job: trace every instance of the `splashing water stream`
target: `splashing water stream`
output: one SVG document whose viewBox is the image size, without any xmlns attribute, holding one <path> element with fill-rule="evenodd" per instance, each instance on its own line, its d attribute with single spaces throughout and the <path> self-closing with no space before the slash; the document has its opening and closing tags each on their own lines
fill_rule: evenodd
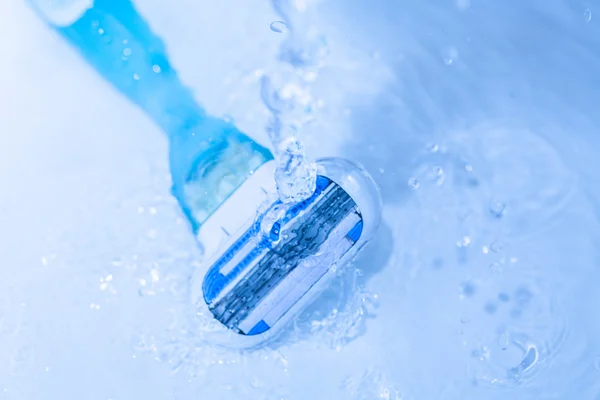
<svg viewBox="0 0 600 400">
<path fill-rule="evenodd" d="M 314 119 L 313 111 L 315 102 L 310 92 L 310 84 L 316 79 L 323 56 L 323 43 L 316 42 L 303 27 L 302 14 L 304 10 L 299 8 L 297 2 L 289 0 L 272 0 L 272 5 L 283 21 L 275 21 L 270 25 L 272 32 L 283 33 L 287 36 L 282 44 L 279 57 L 281 64 L 276 71 L 261 77 L 261 93 L 263 101 L 271 114 L 267 131 L 273 146 L 277 163 L 275 176 L 279 197 L 285 203 L 302 201 L 314 193 L 316 186 L 316 164 L 306 154 L 303 144 L 297 137 L 305 125 Z"/>
</svg>

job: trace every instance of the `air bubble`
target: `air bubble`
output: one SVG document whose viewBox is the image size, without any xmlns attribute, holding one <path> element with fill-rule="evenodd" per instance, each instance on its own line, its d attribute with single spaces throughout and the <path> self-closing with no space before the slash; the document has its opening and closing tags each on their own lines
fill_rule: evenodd
<svg viewBox="0 0 600 400">
<path fill-rule="evenodd" d="M 437 185 L 435 186 L 440 186 L 444 183 L 446 176 L 444 171 L 442 167 L 438 166 L 434 168 L 433 173 L 434 171 L 434 176 L 436 180 L 435 184 Z"/>
<path fill-rule="evenodd" d="M 494 262 L 490 264 L 489 268 L 491 272 L 496 273 L 501 273 L 502 271 L 500 264 L 496 262 Z"/>
<path fill-rule="evenodd" d="M 288 27 L 286 23 L 283 21 L 275 21 L 271 23 L 270 26 L 271 31 L 275 32 L 276 33 L 284 33 L 288 31 Z"/>
<path fill-rule="evenodd" d="M 507 334 L 501 334 L 498 340 L 498 345 L 501 350 L 506 350 L 509 346 L 509 338 Z"/>
<path fill-rule="evenodd" d="M 443 60 L 446 65 L 451 65 L 457 60 L 458 56 L 458 51 L 453 47 L 448 47 L 444 52 Z"/>
<path fill-rule="evenodd" d="M 432 153 L 434 153 L 438 152 L 439 148 L 439 145 L 434 143 L 433 143 L 428 146 L 428 151 Z"/>
<path fill-rule="evenodd" d="M 414 178 L 410 178 L 408 182 L 409 187 L 410 187 L 415 190 L 419 188 L 420 184 L 420 183 L 417 179 L 413 177 Z"/>
<path fill-rule="evenodd" d="M 489 210 L 492 215 L 498 219 L 503 217 L 506 208 L 506 204 L 504 202 L 496 200 L 492 200 L 490 203 Z"/>
<path fill-rule="evenodd" d="M 503 251 L 504 247 L 504 245 L 502 242 L 496 241 L 490 245 L 490 250 L 495 253 L 499 253 Z"/>
<path fill-rule="evenodd" d="M 592 13 L 590 9 L 586 9 L 583 14 L 585 22 L 590 22 L 592 17 Z"/>
</svg>

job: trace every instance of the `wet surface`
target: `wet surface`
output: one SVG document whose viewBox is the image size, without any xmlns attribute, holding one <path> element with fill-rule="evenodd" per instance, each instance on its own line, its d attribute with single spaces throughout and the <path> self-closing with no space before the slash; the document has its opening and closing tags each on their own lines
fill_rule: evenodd
<svg viewBox="0 0 600 400">
<path fill-rule="evenodd" d="M 566 399 L 597 400 L 600 395 L 598 297 L 600 224 L 597 113 L 597 26 L 592 3 L 533 2 L 495 5 L 490 2 L 449 2 L 445 5 L 400 3 L 392 12 L 388 3 L 340 2 L 330 0 L 315 23 L 331 38 L 332 56 L 312 88 L 325 105 L 303 136 L 308 154 L 335 153 L 363 162 L 382 187 L 385 217 L 378 237 L 311 307 L 269 347 L 247 353 L 214 347 L 208 338 L 216 326 L 209 315 L 194 315 L 188 304 L 188 279 L 201 256 L 175 202 L 170 196 L 166 143 L 158 130 L 124 100 L 116 96 L 21 5 L 3 5 L 23 23 L 5 26 L 9 37 L 22 36 L 22 45 L 6 47 L 13 58 L 1 81 L 14 97 L 1 99 L 18 111 L 0 119 L 2 132 L 0 183 L 7 190 L 0 200 L 0 256 L 0 356 L 0 398 L 183 399 L 211 396 L 223 399 Z M 217 58 L 237 99 L 217 94 L 208 107 L 231 114 L 244 127 L 264 128 L 269 113 L 246 114 L 260 105 L 259 83 L 253 70 L 275 57 L 276 44 L 271 55 L 244 61 L 248 51 L 240 51 L 236 66 Z M 190 3 L 176 5 L 159 15 L 160 5 L 147 2 L 143 7 L 153 25 L 174 45 L 177 63 L 192 86 L 210 91 L 216 72 L 200 70 L 192 55 L 180 55 L 204 32 L 183 15 L 178 26 L 172 22 Z M 278 18 L 266 5 L 254 14 L 235 14 L 230 20 L 247 27 L 264 18 L 262 40 L 281 35 L 268 26 Z M 221 13 L 226 17 L 235 2 L 229 2 Z M 348 14 L 358 18 L 349 27 Z"/>
</svg>

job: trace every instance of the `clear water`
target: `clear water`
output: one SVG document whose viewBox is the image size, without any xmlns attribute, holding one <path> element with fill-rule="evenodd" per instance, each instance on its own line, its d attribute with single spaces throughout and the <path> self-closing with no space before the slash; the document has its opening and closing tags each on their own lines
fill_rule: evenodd
<svg viewBox="0 0 600 400">
<path fill-rule="evenodd" d="M 303 144 L 297 137 L 305 128 L 307 124 L 315 120 L 314 111 L 320 103 L 312 96 L 310 89 L 311 83 L 317 78 L 326 48 L 326 40 L 303 27 L 303 16 L 305 5 L 291 0 L 272 0 L 272 6 L 282 19 L 274 21 L 270 24 L 271 31 L 286 35 L 279 49 L 279 59 L 283 64 L 261 77 L 261 94 L 264 104 L 271 114 L 267 129 L 276 160 L 275 181 L 280 200 L 286 203 L 298 202 L 309 198 L 316 189 L 317 165 L 306 154 Z"/>
<path fill-rule="evenodd" d="M 0 399 L 193 399 L 210 396 L 221 399 L 600 399 L 599 241 L 598 80 L 600 29 L 592 1 L 464 1 L 433 2 L 333 0 L 306 3 L 306 19 L 327 37 L 330 54 L 310 88 L 323 105 L 301 136 L 309 156 L 340 155 L 363 162 L 382 186 L 385 222 L 376 241 L 312 308 L 272 347 L 252 352 L 233 352 L 213 347 L 204 338 L 214 325 L 188 313 L 187 283 L 199 253 L 171 194 L 166 139 L 139 110 L 109 88 L 61 39 L 46 29 L 23 3 L 13 0 L 0 3 L 0 39 L 5 59 L 1 65 L 0 208 Z M 260 99 L 260 73 L 277 67 L 281 36 L 269 27 L 280 18 L 265 0 L 250 8 L 240 0 L 206 3 L 137 1 L 153 28 L 163 37 L 181 74 L 210 113 L 229 116 L 242 130 L 264 141 L 270 114 Z"/>
</svg>

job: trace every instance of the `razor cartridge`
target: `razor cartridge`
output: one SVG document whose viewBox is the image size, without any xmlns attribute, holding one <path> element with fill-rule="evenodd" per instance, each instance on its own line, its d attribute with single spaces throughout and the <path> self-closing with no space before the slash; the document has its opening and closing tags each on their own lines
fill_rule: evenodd
<svg viewBox="0 0 600 400">
<path fill-rule="evenodd" d="M 207 259 L 194 275 L 192 287 L 192 300 L 195 306 L 203 308 L 231 334 L 228 338 L 249 345 L 257 344 L 272 336 L 316 298 L 334 276 L 337 269 L 348 263 L 372 236 L 379 224 L 381 204 L 378 188 L 371 178 L 361 167 L 342 159 L 331 158 L 318 161 L 317 189 L 308 199 L 292 204 L 283 204 L 276 196 L 272 161 L 266 164 L 257 171 L 208 219 L 199 232 L 199 241 L 205 245 Z"/>
</svg>

